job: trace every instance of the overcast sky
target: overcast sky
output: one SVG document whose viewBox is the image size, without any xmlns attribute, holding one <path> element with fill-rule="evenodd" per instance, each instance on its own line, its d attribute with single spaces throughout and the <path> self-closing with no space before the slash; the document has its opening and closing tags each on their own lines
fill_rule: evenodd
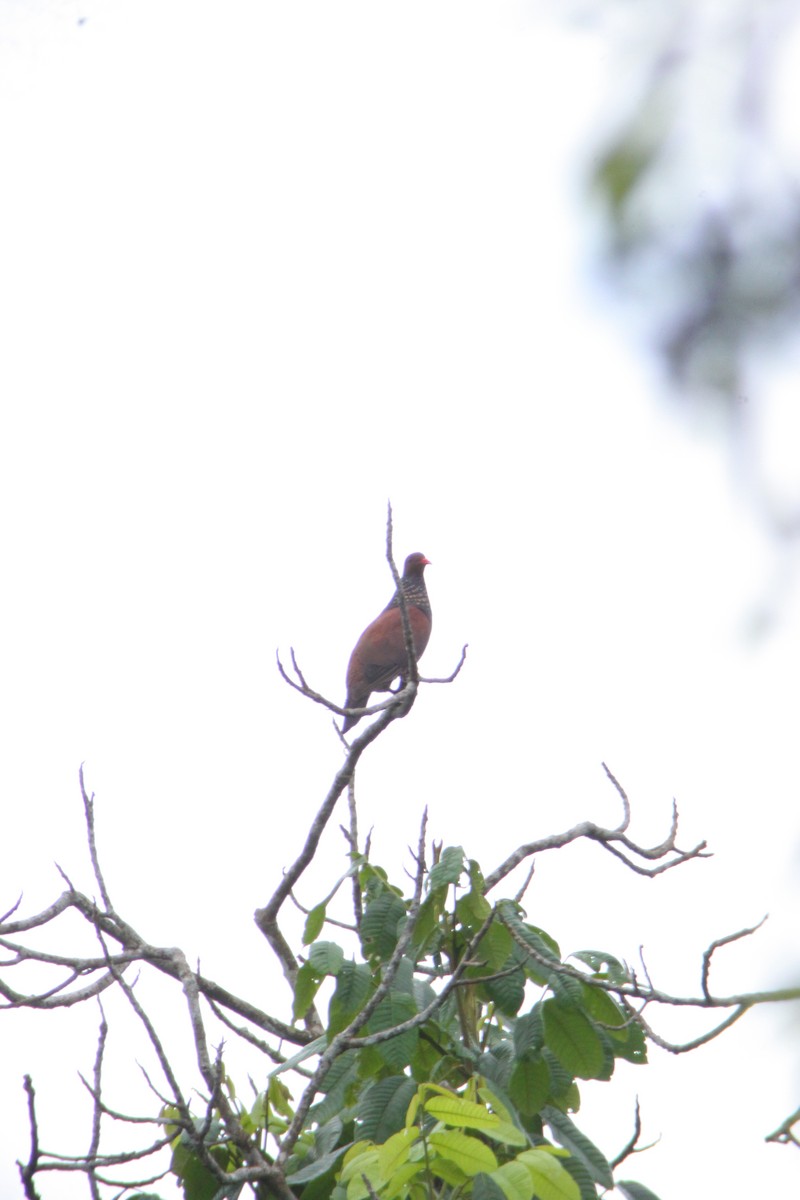
<svg viewBox="0 0 800 1200">
<path fill-rule="evenodd" d="M 0 31 L 0 325 L 3 331 L 0 478 L 3 565 L 1 910 L 23 890 L 25 914 L 51 901 L 62 887 L 54 862 L 90 892 L 77 781 L 80 762 L 97 797 L 99 844 L 117 910 L 152 943 L 181 945 L 209 974 L 282 1016 L 290 1003 L 251 920 L 292 858 L 342 756 L 327 714 L 286 689 L 275 673 L 274 652 L 294 646 L 312 685 L 342 701 L 349 650 L 392 593 L 384 552 L 386 501 L 394 503 L 396 557 L 423 550 L 435 621 L 423 671 L 447 675 L 468 641 L 468 663 L 453 687 L 430 687 L 364 758 L 357 777 L 362 829 L 373 827 L 373 856 L 399 878 L 426 804 L 432 836 L 461 844 L 488 871 L 518 844 L 588 819 L 614 824 L 620 809 L 599 765 L 605 759 L 631 795 L 634 836 L 660 842 L 677 797 L 684 847 L 706 838 L 715 857 L 647 882 L 590 846 L 541 858 L 527 912 L 569 951 L 594 946 L 636 962 L 640 943 L 657 986 L 697 992 L 702 951 L 710 940 L 772 915 L 757 939 L 721 952 L 719 991 L 758 989 L 797 981 L 798 817 L 797 691 L 800 621 L 793 592 L 761 637 L 751 632 L 782 562 L 739 483 L 722 437 L 690 429 L 663 398 L 658 375 L 586 280 L 590 236 L 579 182 L 616 62 L 602 27 L 554 24 L 525 3 L 294 3 L 5 0 Z M 638 1092 L 647 1140 L 662 1140 L 628 1170 L 664 1197 L 791 1195 L 798 1154 L 762 1140 L 798 1103 L 797 1031 L 788 1008 L 754 1015 L 707 1049 L 584 1087 L 580 1125 L 611 1157 L 626 1140 Z M 49 1148 L 67 1152 L 89 1144 L 76 1070 L 91 1071 L 95 1014 L 2 1018 L 0 1197 L 17 1195 L 15 1158 L 28 1152 L 21 1074 L 34 1073 Z M 301 899 L 313 905 L 343 869 L 345 846 L 334 828 Z M 125 1109 L 131 1069 L 127 1043 L 114 1049 L 119 1091 L 108 1102 Z M 776 471 L 792 472 L 798 442 L 773 436 Z M 664 1020 L 663 1033 L 690 1036 L 706 1024 Z M 75 1196 L 74 1184 L 47 1180 L 47 1197 Z M 68 923 L 52 937 L 65 952 L 75 932 Z M 788 371 L 779 396 L 797 395 Z"/>
</svg>

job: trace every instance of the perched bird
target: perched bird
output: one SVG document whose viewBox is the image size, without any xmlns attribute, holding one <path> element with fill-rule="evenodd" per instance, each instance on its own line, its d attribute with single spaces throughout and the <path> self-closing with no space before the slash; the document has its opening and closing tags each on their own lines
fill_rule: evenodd
<svg viewBox="0 0 800 1200">
<path fill-rule="evenodd" d="M 408 664 L 398 590 L 377 618 L 364 630 L 351 655 L 346 676 L 347 695 L 344 707 L 359 708 L 367 706 L 371 692 L 390 690 L 390 683 L 399 676 L 403 683 Z M 400 585 L 405 598 L 415 654 L 419 659 L 427 646 L 432 626 L 432 614 L 423 573 L 430 560 L 417 551 L 406 558 Z M 356 716 L 346 716 L 342 729 L 344 734 L 361 719 Z"/>
</svg>

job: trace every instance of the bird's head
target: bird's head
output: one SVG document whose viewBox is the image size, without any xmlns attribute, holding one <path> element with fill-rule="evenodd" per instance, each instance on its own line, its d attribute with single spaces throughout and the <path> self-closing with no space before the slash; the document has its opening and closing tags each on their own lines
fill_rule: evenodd
<svg viewBox="0 0 800 1200">
<path fill-rule="evenodd" d="M 430 560 L 423 554 L 419 552 L 414 552 L 407 557 L 405 561 L 403 575 L 404 578 L 415 577 L 422 577 L 425 566 L 430 565 Z"/>
</svg>

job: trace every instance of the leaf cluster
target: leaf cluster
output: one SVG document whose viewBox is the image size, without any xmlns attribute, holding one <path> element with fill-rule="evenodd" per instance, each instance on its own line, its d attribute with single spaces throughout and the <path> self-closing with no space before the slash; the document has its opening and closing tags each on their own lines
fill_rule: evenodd
<svg viewBox="0 0 800 1200">
<path fill-rule="evenodd" d="M 464 1196 L 480 1200 L 587 1200 L 615 1184 L 611 1163 L 575 1125 L 584 1080 L 609 1081 L 620 1058 L 636 1065 L 647 1061 L 646 1036 L 629 1002 L 608 990 L 632 982 L 629 970 L 613 955 L 589 950 L 573 956 L 576 965 L 567 972 L 556 939 L 530 921 L 518 900 L 487 901 L 481 868 L 458 847 L 443 849 L 425 875 L 423 896 L 416 907 L 379 867 L 362 861 L 356 873 L 362 901 L 357 953 L 321 936 L 328 917 L 325 903 L 310 910 L 304 931 L 308 950 L 294 982 L 294 1021 L 303 1020 L 327 980 L 329 995 L 324 1036 L 275 1070 L 251 1109 L 238 1115 L 244 1129 L 265 1148 L 272 1142 L 292 1194 L 310 1200 L 423 1200 Z M 330 1064 L 315 1076 L 312 1099 L 297 1130 L 298 1111 L 285 1080 L 316 1055 Z M 172 1160 L 188 1200 L 225 1195 L 198 1184 L 188 1169 L 192 1151 L 180 1136 Z M 232 1167 L 244 1160 L 224 1139 L 214 1150 L 221 1164 L 226 1150 Z M 286 1155 L 287 1133 L 294 1128 L 297 1134 Z"/>
</svg>

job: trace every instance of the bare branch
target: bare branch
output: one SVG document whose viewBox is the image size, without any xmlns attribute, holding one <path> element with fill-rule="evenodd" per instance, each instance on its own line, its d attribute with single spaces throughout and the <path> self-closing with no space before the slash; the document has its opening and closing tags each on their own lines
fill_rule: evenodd
<svg viewBox="0 0 800 1200">
<path fill-rule="evenodd" d="M 27 1164 L 18 1163 L 22 1183 L 26 1200 L 41 1200 L 33 1183 L 33 1179 L 38 1169 L 39 1161 L 39 1147 L 38 1128 L 35 1110 L 35 1092 L 30 1075 L 24 1075 L 24 1086 L 27 1096 L 29 1123 L 31 1139 L 31 1148 Z"/>
<path fill-rule="evenodd" d="M 258 1038 L 253 1032 L 246 1027 L 234 1024 L 230 1019 L 213 1000 L 208 1000 L 209 1005 L 218 1020 L 239 1037 L 268 1057 L 273 1062 L 278 1065 L 287 1061 L 286 1056 L 281 1054 L 262 1039 Z M 299 1074 L 304 1074 L 310 1077 L 310 1073 L 299 1067 L 293 1069 Z"/>
<path fill-rule="evenodd" d="M 636 873 L 653 877 L 692 859 L 708 857 L 705 840 L 688 851 L 681 851 L 675 844 L 678 820 L 677 807 L 674 802 L 670 832 L 663 842 L 653 847 L 641 846 L 631 840 L 625 832 L 630 820 L 630 805 L 624 790 L 604 763 L 604 770 L 623 801 L 623 820 L 616 828 L 607 828 L 585 821 L 560 834 L 550 835 L 522 845 L 510 854 L 485 880 L 485 892 L 489 892 L 527 858 L 545 851 L 560 849 L 580 839 L 588 839 L 598 843 Z M 653 867 L 634 861 L 637 857 L 649 863 L 663 859 L 669 855 L 673 856 Z"/>
<path fill-rule="evenodd" d="M 742 1003 L 727 1017 L 711 1030 L 696 1038 L 684 1043 L 672 1043 L 658 1035 L 640 1013 L 638 1017 L 639 1022 L 649 1038 L 662 1049 L 676 1055 L 692 1051 L 714 1039 L 740 1019 L 750 1008 L 750 1004 Z M 697 1007 L 720 1007 L 721 1005 L 710 998 L 708 1003 L 695 1002 Z M 658 994 L 653 997 L 657 1002 L 666 1003 L 674 1003 L 670 1000 L 662 1000 Z"/>
<path fill-rule="evenodd" d="M 102 1118 L 101 1095 L 102 1067 L 108 1028 L 102 1005 L 98 1000 L 101 1017 L 93 1076 L 94 1087 L 93 1092 L 94 1097 L 91 1141 L 87 1158 L 94 1163 L 99 1151 Z M 94 1169 L 90 1168 L 87 1173 L 90 1190 L 93 1200 L 100 1200 L 99 1188 Z"/>
<path fill-rule="evenodd" d="M 84 780 L 83 763 L 79 770 L 79 779 L 87 829 L 87 835 L 90 854 L 93 869 L 103 903 L 107 911 L 112 911 L 112 906 L 99 863 L 96 847 L 94 819 L 94 793 L 89 796 L 86 790 Z"/>
<path fill-rule="evenodd" d="M 754 927 L 741 930 L 713 941 L 703 954 L 702 981 L 702 987 L 703 995 L 710 999 L 708 983 L 712 957 L 716 949 L 757 932 L 767 920 L 767 913 Z"/>
<path fill-rule="evenodd" d="M 641 984 L 634 975 L 628 982 L 613 981 L 596 976 L 542 954 L 524 938 L 504 916 L 501 911 L 498 916 L 514 940 L 532 960 L 550 974 L 575 979 L 588 986 L 611 993 L 619 997 L 676 1007 L 690 1007 L 702 1009 L 734 1008 L 738 1011 L 729 1017 L 718 1027 L 690 1043 L 678 1046 L 659 1040 L 638 1013 L 638 1019 L 653 1040 L 666 1049 L 679 1053 L 705 1043 L 715 1037 L 755 1004 L 770 1002 L 784 1002 L 800 999 L 800 987 L 779 989 L 726 996 L 703 995 L 699 996 L 680 996 L 655 988 L 649 978 L 646 985 Z M 753 930 L 719 939 L 719 944 L 733 941 Z"/>
<path fill-rule="evenodd" d="M 279 673 L 285 682 L 292 688 L 307 698 L 340 716 L 356 715 L 363 716 L 368 716 L 377 714 L 391 708 L 397 704 L 397 698 L 406 696 L 408 689 L 404 688 L 397 692 L 392 693 L 389 699 L 361 708 L 346 708 L 335 703 L 308 685 L 298 663 L 294 649 L 290 646 L 290 653 L 294 670 L 298 677 L 300 683 L 295 682 L 287 672 L 280 657 L 280 652 L 276 650 L 276 662 Z"/>
<path fill-rule="evenodd" d="M 4 915 L 0 916 L 0 926 L 2 926 L 8 919 L 11 916 L 17 911 L 22 901 L 22 892 L 14 904 Z"/>
<path fill-rule="evenodd" d="M 800 1108 L 799 1108 L 785 1119 L 779 1127 L 766 1137 L 766 1142 L 774 1142 L 784 1144 L 793 1144 L 800 1147 L 800 1138 L 794 1130 L 794 1126 L 800 1122 Z"/>
<path fill-rule="evenodd" d="M 632 1154 L 639 1152 L 637 1149 L 638 1143 L 641 1136 L 642 1128 L 639 1099 L 637 1095 L 635 1102 L 634 1129 L 629 1140 L 619 1153 L 609 1162 L 610 1167 L 614 1170 L 627 1158 Z"/>
<path fill-rule="evenodd" d="M 419 682 L 427 684 L 448 684 L 453 682 L 460 672 L 466 660 L 466 654 L 468 647 L 468 642 L 462 648 L 461 654 L 458 664 L 450 675 L 446 677 L 426 677 L 420 676 Z"/>
</svg>

